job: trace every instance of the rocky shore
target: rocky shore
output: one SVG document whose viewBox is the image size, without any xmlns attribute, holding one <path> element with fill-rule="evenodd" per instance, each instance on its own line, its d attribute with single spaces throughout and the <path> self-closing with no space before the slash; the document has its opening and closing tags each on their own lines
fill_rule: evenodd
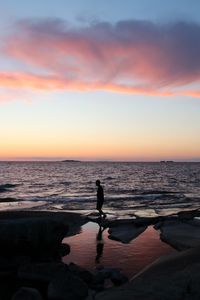
<svg viewBox="0 0 200 300">
<path fill-rule="evenodd" d="M 199 254 L 200 248 L 200 212 L 197 210 L 181 212 L 175 215 L 156 217 L 134 217 L 126 219 L 111 218 L 101 219 L 90 214 L 85 216 L 76 213 L 41 211 L 25 211 L 0 212 L 0 299 L 7 300 L 30 299 L 41 300 L 92 299 L 105 300 L 109 299 L 138 300 L 177 300 L 191 300 L 200 298 L 200 258 Z M 94 274 L 73 263 L 63 264 L 62 257 L 70 253 L 70 245 L 61 243 L 65 237 L 80 233 L 82 225 L 89 221 L 98 222 L 104 229 L 108 227 L 109 238 L 124 243 L 128 243 L 146 230 L 149 225 L 154 226 L 155 230 L 160 230 L 160 239 L 179 251 L 174 254 L 162 257 L 157 260 L 128 281 L 128 278 L 115 268 L 99 268 L 98 272 Z M 108 278 L 111 284 L 108 289 L 104 283 Z"/>
</svg>

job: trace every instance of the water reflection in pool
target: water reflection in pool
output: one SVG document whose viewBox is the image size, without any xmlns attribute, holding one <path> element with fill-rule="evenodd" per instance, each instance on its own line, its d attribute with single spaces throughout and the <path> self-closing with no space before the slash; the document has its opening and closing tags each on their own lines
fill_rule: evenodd
<svg viewBox="0 0 200 300">
<path fill-rule="evenodd" d="M 121 268 L 124 274 L 131 277 L 159 257 L 176 251 L 159 239 L 159 232 L 155 230 L 151 225 L 139 236 L 128 244 L 123 244 L 119 242 L 108 239 L 108 234 L 107 229 L 105 230 L 96 223 L 89 222 L 82 227 L 82 231 L 80 234 L 70 237 L 64 239 L 63 242 L 68 243 L 71 247 L 71 253 L 63 258 L 64 263 L 68 263 L 73 262 L 91 271 L 95 270 L 97 266 Z"/>
</svg>

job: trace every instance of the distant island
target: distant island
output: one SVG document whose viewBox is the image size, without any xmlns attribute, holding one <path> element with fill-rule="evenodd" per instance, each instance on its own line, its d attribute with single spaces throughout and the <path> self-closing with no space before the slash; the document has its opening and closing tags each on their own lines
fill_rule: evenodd
<svg viewBox="0 0 200 300">
<path fill-rule="evenodd" d="M 71 162 L 69 163 L 73 162 L 72 163 L 80 162 L 82 161 L 76 160 L 64 160 L 61 162 Z"/>
<path fill-rule="evenodd" d="M 159 162 L 162 163 L 173 163 L 175 161 L 170 160 L 166 161 L 162 160 L 162 161 Z"/>
</svg>

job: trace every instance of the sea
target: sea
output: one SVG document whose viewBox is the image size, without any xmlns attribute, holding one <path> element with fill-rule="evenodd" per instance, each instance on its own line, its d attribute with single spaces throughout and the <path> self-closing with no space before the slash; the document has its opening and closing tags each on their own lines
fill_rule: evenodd
<svg viewBox="0 0 200 300">
<path fill-rule="evenodd" d="M 100 180 L 104 189 L 105 199 L 103 210 L 107 213 L 107 218 L 121 219 L 142 216 L 159 216 L 176 214 L 180 211 L 200 208 L 200 163 L 188 163 L 166 162 L 151 163 L 147 162 L 91 162 L 61 161 L 59 162 L 0 162 L 0 210 L 31 210 L 72 211 L 87 215 L 95 218 L 96 204 L 96 179 Z M 163 256 L 173 254 L 176 250 L 169 245 L 161 241 L 159 233 L 153 226 L 149 226 L 144 232 L 127 244 L 123 244 L 118 241 L 110 240 L 107 227 L 103 232 L 100 242 L 99 239 L 99 224 L 91 221 L 83 225 L 79 234 L 64 238 L 63 242 L 70 245 L 71 250 L 70 254 L 62 258 L 64 263 L 75 263 L 95 273 L 99 268 L 118 269 L 130 279 L 156 260 Z M 101 244 L 101 252 L 99 255 L 99 243 Z"/>
<path fill-rule="evenodd" d="M 95 210 L 96 206 L 96 187 L 95 183 L 98 178 L 101 182 L 105 193 L 104 211 L 123 216 L 131 215 L 148 216 L 167 215 L 175 213 L 181 210 L 195 209 L 200 207 L 200 162 L 85 162 L 81 161 L 25 162 L 5 162 L 0 162 L 0 209 L 15 209 L 25 207 L 33 207 L 38 209 L 59 210 L 65 210 L 85 212 Z"/>
</svg>

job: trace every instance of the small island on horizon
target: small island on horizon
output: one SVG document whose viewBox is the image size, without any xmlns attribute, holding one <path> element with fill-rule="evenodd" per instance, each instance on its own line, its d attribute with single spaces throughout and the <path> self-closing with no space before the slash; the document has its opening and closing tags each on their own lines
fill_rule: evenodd
<svg viewBox="0 0 200 300">
<path fill-rule="evenodd" d="M 71 162 L 69 163 L 73 162 L 71 163 L 82 162 L 79 160 L 62 160 L 62 162 Z"/>
</svg>

